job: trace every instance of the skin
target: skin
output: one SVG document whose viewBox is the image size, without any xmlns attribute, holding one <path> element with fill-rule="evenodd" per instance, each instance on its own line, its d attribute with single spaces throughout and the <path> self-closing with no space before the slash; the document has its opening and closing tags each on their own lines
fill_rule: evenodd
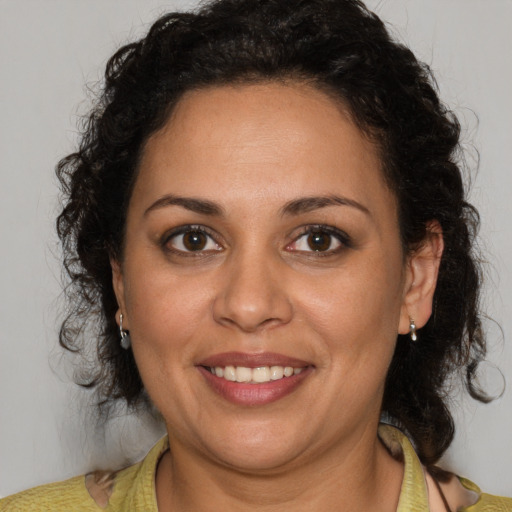
<svg viewBox="0 0 512 512">
<path fill-rule="evenodd" d="M 419 329 L 429 318 L 443 241 L 434 231 L 416 253 L 404 255 L 400 240 L 395 196 L 383 179 L 378 151 L 353 123 L 344 109 L 323 93 L 302 83 L 223 86 L 186 93 L 163 128 L 147 141 L 128 211 L 124 257 L 113 265 L 114 286 L 125 328 L 130 331 L 134 355 L 147 391 L 166 421 L 172 455 L 163 456 L 156 479 L 159 510 L 305 510 L 396 510 L 403 467 L 391 457 L 376 437 L 384 385 L 398 333 L 408 333 L 411 316 Z M 308 361 L 312 371 L 293 392 L 275 402 L 253 407 L 234 404 L 213 391 L 196 365 L 211 355 L 233 351 L 248 353 L 273 352 Z M 205 227 L 209 233 L 204 251 L 186 252 L 182 235 L 171 235 L 176 228 L 188 225 Z M 313 225 L 342 231 L 341 239 L 323 233 L 329 249 L 314 252 L 306 241 Z M 214 214 L 161 200 L 168 195 L 211 201 L 219 211 Z M 342 203 L 305 205 L 283 212 L 291 202 L 311 197 L 343 197 Z"/>
</svg>

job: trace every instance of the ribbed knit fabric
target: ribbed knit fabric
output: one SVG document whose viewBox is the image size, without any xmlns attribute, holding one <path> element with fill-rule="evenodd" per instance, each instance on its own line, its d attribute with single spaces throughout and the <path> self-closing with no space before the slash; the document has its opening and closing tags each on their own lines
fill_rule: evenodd
<svg viewBox="0 0 512 512">
<path fill-rule="evenodd" d="M 155 475 L 157 464 L 161 456 L 168 449 L 168 441 L 165 436 L 158 442 L 141 462 L 116 473 L 112 492 L 107 507 L 101 508 L 90 496 L 85 484 L 85 476 L 76 477 L 65 481 L 37 487 L 0 500 L 0 512 L 46 511 L 61 512 L 91 512 L 95 511 L 116 512 L 127 511 L 158 512 L 155 491 Z M 401 451 L 404 459 L 404 474 L 397 512 L 429 512 L 427 489 L 422 466 L 410 442 L 404 434 L 390 425 L 380 425 L 379 436 L 392 452 Z M 468 489 L 480 494 L 479 500 L 472 506 L 463 509 L 459 512 L 512 512 L 512 499 L 493 496 L 481 492 L 479 488 L 467 479 L 460 478 L 461 483 Z"/>
<path fill-rule="evenodd" d="M 157 512 L 157 506 L 155 490 L 155 475 L 157 464 L 161 456 L 168 449 L 168 440 L 166 436 L 156 444 L 142 461 L 116 473 L 112 494 L 106 507 L 102 508 L 96 504 L 86 488 L 84 476 L 75 477 L 65 481 L 36 487 L 0 500 L 0 512 L 6 512 L 44 512 L 48 511 L 61 512 L 89 512 L 96 511 L 115 512 L 128 511 Z"/>
<path fill-rule="evenodd" d="M 424 474 L 423 467 L 408 438 L 399 430 L 389 425 L 380 425 L 379 430 L 379 438 L 395 453 L 398 449 L 402 452 L 404 461 L 404 474 L 397 512 L 429 512 L 427 487 Z M 481 492 L 478 486 L 466 479 L 458 477 L 462 484 L 466 489 L 473 491 L 480 495 L 478 501 L 472 506 L 459 508 L 458 512 L 512 512 L 512 499 L 494 496 Z"/>
</svg>

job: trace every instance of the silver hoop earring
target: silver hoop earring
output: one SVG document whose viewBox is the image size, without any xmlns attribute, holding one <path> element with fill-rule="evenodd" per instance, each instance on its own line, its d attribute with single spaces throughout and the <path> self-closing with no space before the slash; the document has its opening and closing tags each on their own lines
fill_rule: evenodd
<svg viewBox="0 0 512 512">
<path fill-rule="evenodd" d="M 127 331 L 123 330 L 123 316 L 121 312 L 120 316 L 120 320 L 119 329 L 121 339 L 120 340 L 120 344 L 123 349 L 127 350 L 130 348 L 131 344 L 131 339 L 129 334 Z"/>
<path fill-rule="evenodd" d="M 418 338 L 417 337 L 417 331 L 415 322 L 411 317 L 410 320 L 410 337 L 413 342 L 416 342 Z"/>
</svg>

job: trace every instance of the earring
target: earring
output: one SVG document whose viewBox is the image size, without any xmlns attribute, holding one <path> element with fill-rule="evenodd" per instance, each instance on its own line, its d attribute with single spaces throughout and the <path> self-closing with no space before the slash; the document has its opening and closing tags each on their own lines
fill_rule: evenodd
<svg viewBox="0 0 512 512">
<path fill-rule="evenodd" d="M 417 333 L 415 321 L 411 318 L 410 319 L 410 337 L 413 342 L 417 341 Z"/>
<path fill-rule="evenodd" d="M 121 312 L 120 316 L 120 320 L 119 329 L 121 340 L 120 339 L 120 344 L 123 349 L 127 350 L 130 348 L 131 344 L 131 339 L 129 334 L 127 331 L 123 330 L 123 316 Z"/>
</svg>

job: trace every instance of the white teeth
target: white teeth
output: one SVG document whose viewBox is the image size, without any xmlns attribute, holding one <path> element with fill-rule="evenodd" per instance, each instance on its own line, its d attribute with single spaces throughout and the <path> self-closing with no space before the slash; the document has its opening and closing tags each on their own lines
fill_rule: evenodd
<svg viewBox="0 0 512 512">
<path fill-rule="evenodd" d="M 270 367 L 270 376 L 271 380 L 278 380 L 284 377 L 284 371 L 283 367 L 279 366 L 274 366 Z"/>
<path fill-rule="evenodd" d="M 284 368 L 284 375 L 285 377 L 289 377 L 294 374 L 294 369 L 291 367 L 288 366 Z"/>
<path fill-rule="evenodd" d="M 226 380 L 235 382 L 236 380 L 236 371 L 234 366 L 226 366 L 224 369 L 224 377 Z"/>
<path fill-rule="evenodd" d="M 238 366 L 228 366 L 224 367 L 213 367 L 209 368 L 212 374 L 229 381 L 243 383 L 252 383 L 252 384 L 269 382 L 282 379 L 284 377 L 290 377 L 293 375 L 297 375 L 302 372 L 304 368 L 299 367 L 295 368 L 290 366 L 270 366 L 272 367 L 265 366 L 253 368 Z"/>
<path fill-rule="evenodd" d="M 252 371 L 250 368 L 244 367 L 237 367 L 236 370 L 236 381 L 239 382 L 250 382 L 252 379 Z"/>
<path fill-rule="evenodd" d="M 261 383 L 270 381 L 270 371 L 269 367 L 261 367 L 259 368 L 254 368 L 252 371 L 252 381 L 257 383 Z"/>
</svg>

